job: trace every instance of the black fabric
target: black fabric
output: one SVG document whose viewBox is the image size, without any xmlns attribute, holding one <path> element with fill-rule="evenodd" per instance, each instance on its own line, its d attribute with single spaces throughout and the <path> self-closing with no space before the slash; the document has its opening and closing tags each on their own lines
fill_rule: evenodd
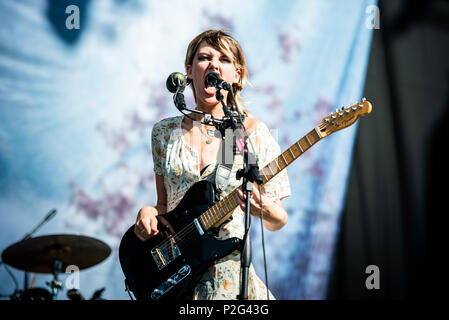
<svg viewBox="0 0 449 320">
<path fill-rule="evenodd" d="M 446 147 L 449 143 L 447 133 L 449 102 L 449 2 L 445 1 L 380 1 L 380 29 L 374 31 L 364 95 L 373 105 L 373 113 L 360 121 L 354 149 L 352 163 L 333 270 L 328 295 L 329 299 L 376 299 L 439 298 L 439 289 L 445 288 L 446 278 L 443 260 L 447 250 L 441 245 L 446 242 L 445 224 L 448 172 Z M 369 275 L 365 271 L 368 265 L 377 265 L 380 271 L 380 289 L 368 290 L 364 284 Z"/>
</svg>

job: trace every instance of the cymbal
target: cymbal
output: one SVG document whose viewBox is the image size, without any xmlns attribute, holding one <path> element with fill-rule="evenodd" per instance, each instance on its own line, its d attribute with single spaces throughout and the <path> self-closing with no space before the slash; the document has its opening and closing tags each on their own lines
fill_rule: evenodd
<svg viewBox="0 0 449 320">
<path fill-rule="evenodd" d="M 65 234 L 49 235 L 32 238 L 15 243 L 4 250 L 2 254 L 2 261 L 13 267 L 24 271 L 38 273 L 53 273 L 53 266 L 56 259 L 62 262 L 61 274 L 65 272 L 68 265 L 76 265 L 80 270 L 88 268 L 101 262 L 107 258 L 111 252 L 111 248 L 105 243 L 97 239 L 85 236 Z"/>
</svg>

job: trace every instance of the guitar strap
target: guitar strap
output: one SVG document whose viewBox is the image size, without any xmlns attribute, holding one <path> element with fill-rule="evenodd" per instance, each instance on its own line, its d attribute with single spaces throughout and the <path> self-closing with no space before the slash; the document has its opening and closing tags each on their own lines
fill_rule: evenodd
<svg viewBox="0 0 449 320">
<path fill-rule="evenodd" d="M 225 190 L 229 183 L 231 177 L 231 173 L 235 158 L 235 154 L 241 154 L 243 142 L 241 134 L 241 129 L 237 129 L 234 133 L 232 130 L 227 130 L 228 134 L 222 137 L 222 142 L 219 153 L 219 159 L 216 171 L 215 179 L 215 183 L 217 190 L 219 196 Z"/>
</svg>

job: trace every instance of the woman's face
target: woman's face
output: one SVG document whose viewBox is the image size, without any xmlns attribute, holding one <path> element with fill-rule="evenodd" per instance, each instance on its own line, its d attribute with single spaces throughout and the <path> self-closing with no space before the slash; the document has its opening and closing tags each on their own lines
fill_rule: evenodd
<svg viewBox="0 0 449 320">
<path fill-rule="evenodd" d="M 230 57 L 217 50 L 206 42 L 204 40 L 199 46 L 193 60 L 191 65 L 188 65 L 186 69 L 188 77 L 193 80 L 195 90 L 197 106 L 200 107 L 208 107 L 215 106 L 218 102 L 215 96 L 216 91 L 215 87 L 206 86 L 205 81 L 207 75 L 212 72 L 218 72 L 223 80 L 231 84 L 238 83 L 240 76 L 240 71 L 238 71 Z M 225 102 L 228 94 L 225 90 L 220 90 L 224 97 Z"/>
</svg>

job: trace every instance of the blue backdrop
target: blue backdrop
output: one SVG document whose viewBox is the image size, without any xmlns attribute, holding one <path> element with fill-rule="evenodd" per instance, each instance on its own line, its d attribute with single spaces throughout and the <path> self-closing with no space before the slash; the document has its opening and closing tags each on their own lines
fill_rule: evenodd
<svg viewBox="0 0 449 320">
<path fill-rule="evenodd" d="M 373 24 L 370 7 L 376 0 L 264 1 L 260 0 L 194 1 L 149 1 L 143 0 L 87 1 L 2 0 L 0 7 L 0 251 L 18 241 L 38 223 L 50 209 L 57 208 L 59 213 L 34 236 L 64 233 L 92 236 L 106 242 L 113 251 L 104 262 L 80 272 L 80 291 L 88 297 L 97 289 L 105 286 L 104 298 L 109 299 L 127 299 L 117 255 L 120 237 L 134 221 L 139 207 L 155 204 L 156 198 L 150 143 L 151 126 L 162 118 L 179 114 L 173 105 L 172 96 L 165 88 L 165 79 L 173 71 L 184 71 L 183 63 L 186 47 L 194 36 L 208 28 L 221 28 L 231 32 L 241 44 L 246 54 L 251 85 L 243 91 L 249 111 L 266 123 L 284 150 L 320 123 L 322 119 L 338 107 L 356 104 L 362 95 Z M 283 201 L 289 215 L 289 222 L 281 231 L 265 233 L 270 288 L 278 299 L 324 299 L 326 295 L 356 129 L 356 124 L 321 141 L 288 168 L 293 195 Z M 259 223 L 253 223 L 253 262 L 260 277 L 264 279 Z M 80 15 L 80 29 L 67 29 L 66 20 L 70 15 L 65 8 L 72 4 L 78 5 Z M 0 294 L 12 293 L 15 287 L 14 281 L 2 266 L 0 270 Z M 38 274 L 35 286 L 44 288 L 51 275 Z M 11 272 L 22 287 L 23 272 L 10 267 Z M 193 108 L 193 99 L 188 89 L 187 104 Z M 66 299 L 64 290 L 58 299 Z"/>
</svg>

